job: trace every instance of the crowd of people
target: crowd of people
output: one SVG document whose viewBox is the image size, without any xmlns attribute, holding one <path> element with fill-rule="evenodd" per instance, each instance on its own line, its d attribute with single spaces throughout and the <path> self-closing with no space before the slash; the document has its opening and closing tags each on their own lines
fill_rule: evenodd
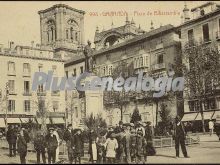
<svg viewBox="0 0 220 165">
<path fill-rule="evenodd" d="M 67 145 L 68 151 L 69 162 L 72 163 L 74 159 L 76 163 L 80 163 L 80 157 L 84 155 L 83 137 L 87 136 L 89 145 L 88 150 L 90 157 L 90 162 L 95 163 L 130 163 L 134 162 L 143 163 L 147 161 L 147 155 L 149 154 L 154 155 L 156 152 L 152 144 L 152 130 L 149 122 L 145 123 L 139 122 L 137 124 L 129 123 L 124 124 L 121 120 L 116 128 L 111 127 L 107 130 L 101 130 L 97 132 L 93 129 L 89 130 L 88 134 L 83 136 L 81 130 L 79 129 L 75 132 L 78 132 L 78 136 L 74 134 L 71 123 L 64 134 L 64 139 Z"/>
<path fill-rule="evenodd" d="M 147 157 L 157 154 L 153 146 L 153 130 L 150 122 L 142 122 L 140 121 L 135 123 L 124 123 L 120 121 L 118 126 L 105 129 L 97 128 L 90 128 L 89 130 L 85 131 L 79 128 L 74 130 L 73 127 L 70 123 L 65 130 L 61 131 L 56 127 L 50 127 L 47 134 L 40 130 L 36 132 L 35 136 L 31 139 L 28 132 L 25 128 L 21 128 L 10 126 L 6 134 L 6 136 L 9 146 L 9 157 L 16 156 L 16 152 L 19 153 L 21 164 L 26 164 L 27 147 L 29 142 L 32 141 L 36 152 L 37 164 L 41 164 L 41 157 L 43 163 L 53 164 L 59 162 L 61 163 L 59 159 L 59 151 L 61 144 L 65 142 L 68 155 L 68 160 L 70 164 L 75 163 L 81 163 L 81 158 L 85 156 L 83 151 L 88 148 L 89 160 L 92 163 L 129 163 L 147 163 Z M 185 143 L 186 131 L 185 133 L 184 125 L 179 117 L 177 115 L 173 133 L 175 140 L 176 158 L 179 158 L 179 147 L 180 145 L 185 158 L 189 157 L 186 150 Z M 88 144 L 87 148 L 85 146 L 86 142 Z"/>
</svg>

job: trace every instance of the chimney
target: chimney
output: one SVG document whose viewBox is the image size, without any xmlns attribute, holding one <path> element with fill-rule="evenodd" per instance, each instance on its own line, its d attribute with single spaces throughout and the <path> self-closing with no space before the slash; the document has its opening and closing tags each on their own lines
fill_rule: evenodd
<svg viewBox="0 0 220 165">
<path fill-rule="evenodd" d="M 0 44 L 0 53 L 3 52 L 3 44 Z"/>
<path fill-rule="evenodd" d="M 153 30 L 154 29 L 153 25 L 153 21 L 151 19 L 151 25 L 150 29 Z"/>
<path fill-rule="evenodd" d="M 189 13 L 189 8 L 188 10 L 187 5 L 185 1 L 185 6 L 183 10 L 183 16 L 184 14 L 183 18 L 184 16 L 184 22 L 186 22 L 190 20 Z"/>
<path fill-rule="evenodd" d="M 15 48 L 14 43 L 13 41 L 10 41 L 10 49 L 14 49 Z"/>
<path fill-rule="evenodd" d="M 111 28 L 113 29 L 114 28 L 114 24 L 112 20 Z"/>
<path fill-rule="evenodd" d="M 99 27 L 97 25 L 96 29 L 96 33 L 99 33 Z"/>
<path fill-rule="evenodd" d="M 36 48 L 40 48 L 40 44 L 37 43 L 36 46 Z"/>
<path fill-rule="evenodd" d="M 34 45 L 34 41 L 31 41 L 31 46 L 33 49 Z"/>
</svg>

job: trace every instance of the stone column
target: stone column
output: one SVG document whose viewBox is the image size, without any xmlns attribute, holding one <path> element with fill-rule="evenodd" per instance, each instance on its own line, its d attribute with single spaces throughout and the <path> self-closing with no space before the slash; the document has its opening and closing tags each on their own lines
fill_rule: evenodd
<svg viewBox="0 0 220 165">
<path fill-rule="evenodd" d="M 80 44 L 84 44 L 84 16 L 82 16 L 82 18 L 80 20 L 80 31 L 81 35 L 80 40 Z"/>
<path fill-rule="evenodd" d="M 45 44 L 44 40 L 45 41 L 46 41 L 45 38 L 47 39 L 47 32 L 46 34 L 45 32 L 46 35 L 44 35 L 44 32 L 43 29 L 44 31 L 43 26 L 43 15 L 41 12 L 40 17 L 40 25 L 41 39 L 41 44 Z"/>
</svg>

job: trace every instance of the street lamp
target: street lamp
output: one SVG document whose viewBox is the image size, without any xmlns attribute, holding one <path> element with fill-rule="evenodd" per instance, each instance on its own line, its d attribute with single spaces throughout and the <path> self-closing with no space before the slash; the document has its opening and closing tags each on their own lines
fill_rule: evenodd
<svg viewBox="0 0 220 165">
<path fill-rule="evenodd" d="M 5 86 L 6 96 L 6 113 L 5 118 L 6 132 L 8 129 L 8 125 L 7 121 L 8 111 L 9 106 L 8 101 L 9 89 L 8 82 L 6 82 L 6 88 Z"/>
</svg>

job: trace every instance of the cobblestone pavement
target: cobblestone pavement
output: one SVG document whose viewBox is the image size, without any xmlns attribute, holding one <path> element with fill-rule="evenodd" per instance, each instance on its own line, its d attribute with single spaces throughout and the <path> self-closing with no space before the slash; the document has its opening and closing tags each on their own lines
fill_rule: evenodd
<svg viewBox="0 0 220 165">
<path fill-rule="evenodd" d="M 177 159 L 173 156 L 175 156 L 175 151 L 174 147 L 159 148 L 155 149 L 157 150 L 157 155 L 148 157 L 148 162 L 146 163 L 166 163 L 170 164 L 175 163 L 207 163 L 205 164 L 212 163 L 219 163 L 220 161 L 220 142 L 217 137 L 214 137 L 217 135 L 213 135 L 213 137 L 209 138 L 208 136 L 202 139 L 205 139 L 205 141 L 201 141 L 200 144 L 193 145 L 191 146 L 187 146 L 187 148 L 190 158 L 184 158 L 180 153 L 180 158 Z M 2 148 L 0 148 L 0 163 L 9 163 L 11 164 L 20 163 L 19 156 L 18 154 L 16 157 L 8 157 L 8 149 Z M 36 163 L 36 156 L 34 152 L 28 152 L 27 159 L 27 163 L 33 164 Z M 82 163 L 86 163 L 88 159 L 84 159 L 83 158 Z M 60 157 L 66 159 L 67 157 L 66 156 L 62 156 Z"/>
</svg>

